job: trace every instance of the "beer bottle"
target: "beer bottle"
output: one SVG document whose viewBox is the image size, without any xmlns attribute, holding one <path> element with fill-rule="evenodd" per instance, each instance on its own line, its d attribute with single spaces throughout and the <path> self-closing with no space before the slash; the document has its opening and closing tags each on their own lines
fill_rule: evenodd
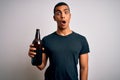
<svg viewBox="0 0 120 80">
<path fill-rule="evenodd" d="M 36 29 L 35 39 L 34 39 L 32 43 L 33 43 L 35 48 L 36 48 L 35 53 L 36 51 L 36 55 L 32 58 L 31 64 L 32 62 L 32 65 L 36 66 L 41 64 L 42 62 L 42 45 L 40 35 L 40 29 Z"/>
</svg>

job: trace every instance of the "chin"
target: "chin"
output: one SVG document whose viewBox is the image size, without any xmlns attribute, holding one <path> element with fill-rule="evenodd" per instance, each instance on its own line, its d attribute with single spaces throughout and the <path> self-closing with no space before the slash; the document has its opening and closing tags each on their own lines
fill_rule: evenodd
<svg viewBox="0 0 120 80">
<path fill-rule="evenodd" d="M 65 26 L 61 26 L 57 28 L 61 29 L 59 30 L 64 30 L 68 28 Z"/>
</svg>

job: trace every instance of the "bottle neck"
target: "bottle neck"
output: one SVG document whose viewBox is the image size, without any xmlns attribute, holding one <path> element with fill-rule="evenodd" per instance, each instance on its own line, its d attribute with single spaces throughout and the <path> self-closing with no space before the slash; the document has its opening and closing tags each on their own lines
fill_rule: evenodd
<svg viewBox="0 0 120 80">
<path fill-rule="evenodd" d="M 40 30 L 38 29 L 36 29 L 36 32 L 35 39 L 39 39 L 40 41 Z"/>
</svg>

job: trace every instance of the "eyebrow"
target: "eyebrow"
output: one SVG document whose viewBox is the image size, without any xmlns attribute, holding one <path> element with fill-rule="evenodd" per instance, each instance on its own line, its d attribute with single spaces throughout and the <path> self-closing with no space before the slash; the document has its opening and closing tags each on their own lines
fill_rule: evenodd
<svg viewBox="0 0 120 80">
<path fill-rule="evenodd" d="M 62 10 L 57 10 L 54 12 L 60 12 Z M 65 12 L 67 10 L 70 11 L 69 9 L 64 9 Z"/>
<path fill-rule="evenodd" d="M 70 11 L 69 9 L 64 9 L 65 12 L 67 10 Z"/>
</svg>

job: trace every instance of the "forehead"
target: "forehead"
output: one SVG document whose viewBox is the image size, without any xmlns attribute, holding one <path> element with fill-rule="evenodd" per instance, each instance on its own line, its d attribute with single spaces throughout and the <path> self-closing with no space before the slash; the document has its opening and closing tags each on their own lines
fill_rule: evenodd
<svg viewBox="0 0 120 80">
<path fill-rule="evenodd" d="M 65 10 L 69 10 L 69 7 L 66 5 L 60 5 L 62 6 L 57 6 L 55 9 L 55 11 L 60 11 Z"/>
</svg>

